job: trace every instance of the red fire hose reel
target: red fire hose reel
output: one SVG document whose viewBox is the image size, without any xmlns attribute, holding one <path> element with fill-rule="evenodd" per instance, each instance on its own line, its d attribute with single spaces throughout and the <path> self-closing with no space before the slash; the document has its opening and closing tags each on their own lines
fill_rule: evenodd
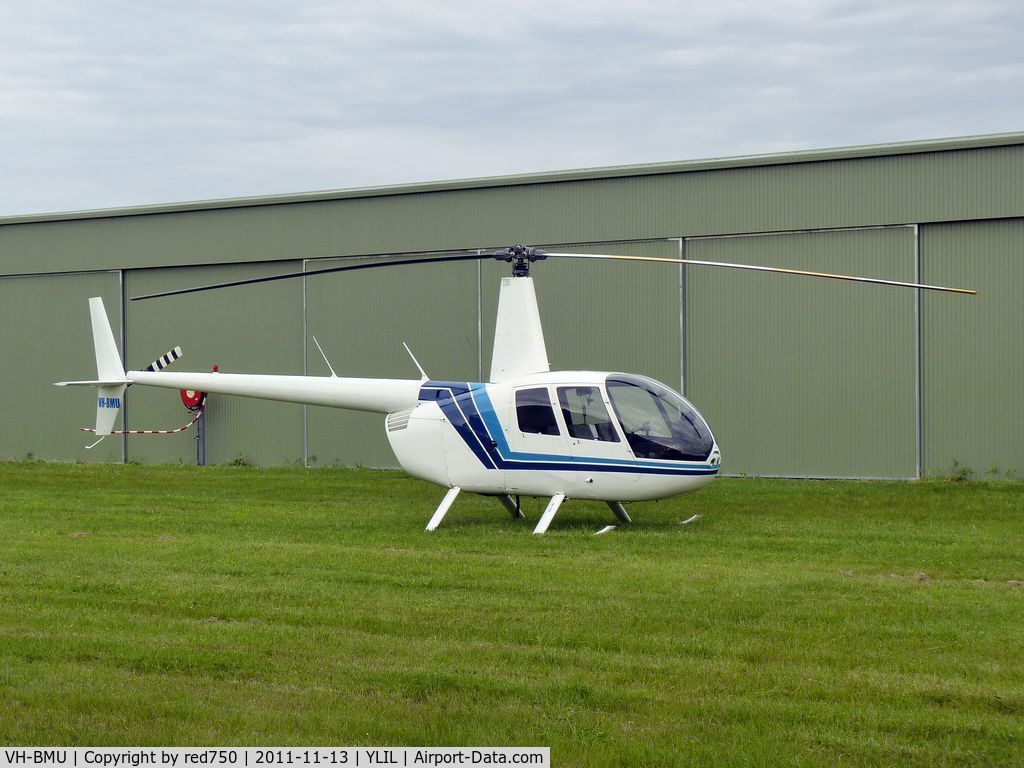
<svg viewBox="0 0 1024 768">
<path fill-rule="evenodd" d="M 206 397 L 206 393 L 193 390 L 180 390 L 181 399 L 184 405 L 188 410 L 193 411 L 199 410 L 202 406 Z M 213 373 L 219 372 L 219 365 L 213 365 Z"/>
<path fill-rule="evenodd" d="M 205 393 L 193 390 L 180 390 L 181 399 L 185 407 L 190 411 L 195 411 L 200 409 L 206 396 Z"/>
</svg>

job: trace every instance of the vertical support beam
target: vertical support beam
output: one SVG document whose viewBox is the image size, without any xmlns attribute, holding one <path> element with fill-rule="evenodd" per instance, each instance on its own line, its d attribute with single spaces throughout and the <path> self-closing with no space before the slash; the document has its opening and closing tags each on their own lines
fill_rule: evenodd
<svg viewBox="0 0 1024 768">
<path fill-rule="evenodd" d="M 440 524 L 451 506 L 461 491 L 461 487 L 456 486 L 449 489 L 441 503 L 428 523 L 425 531 L 434 531 Z"/>
<path fill-rule="evenodd" d="M 553 520 L 560 506 L 565 498 L 565 492 L 560 492 L 553 495 L 533 532 L 536 535 L 544 534 Z"/>
<path fill-rule="evenodd" d="M 120 301 L 120 345 L 123 370 L 128 370 L 127 364 L 127 326 L 125 270 L 118 270 Z M 129 421 L 129 400 L 126 390 L 122 400 L 122 429 L 127 433 Z M 122 463 L 127 463 L 129 459 L 128 450 L 128 434 L 122 434 Z"/>
<path fill-rule="evenodd" d="M 204 408 L 199 414 L 197 421 L 197 431 L 196 435 L 197 447 L 197 466 L 206 466 L 205 415 L 205 403 Z"/>
<path fill-rule="evenodd" d="M 303 334 L 302 343 L 303 365 L 303 375 L 308 377 L 308 345 L 307 341 L 308 333 L 308 311 L 307 288 L 307 277 L 302 277 L 302 310 L 303 316 L 302 320 Z M 303 404 L 303 466 L 309 468 L 308 432 L 309 420 L 308 416 L 309 404 Z M 302 272 L 307 271 L 307 259 L 302 259 Z"/>
<path fill-rule="evenodd" d="M 924 476 L 924 452 L 923 419 L 924 400 L 923 385 L 923 355 L 922 300 L 921 289 L 914 289 L 914 320 L 915 366 L 915 404 L 916 408 L 915 421 L 916 438 L 915 445 L 915 471 L 917 480 Z M 913 282 L 921 284 L 923 277 L 922 260 L 919 225 L 915 223 L 912 227 L 913 233 Z"/>
<path fill-rule="evenodd" d="M 483 310 L 482 297 L 482 259 L 476 260 L 477 272 L 477 346 L 478 368 L 477 381 L 484 381 L 483 374 L 483 352 L 482 348 L 483 334 L 483 321 L 482 314 Z M 480 254 L 482 252 L 479 248 L 476 253 Z"/>
<path fill-rule="evenodd" d="M 687 397 L 687 335 L 688 329 L 686 319 L 687 295 L 686 272 L 686 264 L 681 264 L 679 268 L 679 318 L 680 370 L 680 385 L 679 392 Z M 680 260 L 686 259 L 686 238 L 678 238 L 678 252 Z"/>
</svg>

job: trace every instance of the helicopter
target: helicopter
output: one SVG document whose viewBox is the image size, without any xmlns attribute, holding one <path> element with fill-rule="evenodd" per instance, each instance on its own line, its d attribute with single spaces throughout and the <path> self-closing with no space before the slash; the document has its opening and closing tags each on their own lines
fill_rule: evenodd
<svg viewBox="0 0 1024 768">
<path fill-rule="evenodd" d="M 406 265 L 493 258 L 511 264 L 512 275 L 501 279 L 489 381 L 483 382 L 431 379 L 406 347 L 421 377 L 413 379 L 339 378 L 325 356 L 330 376 L 176 372 L 165 370 L 181 353 L 177 346 L 143 370 L 125 371 L 101 297 L 88 300 L 98 376 L 93 380 L 56 382 L 56 386 L 92 386 L 98 389 L 95 433 L 100 440 L 112 433 L 127 387 L 141 385 L 342 408 L 383 414 L 386 436 L 401 467 L 409 474 L 448 489 L 425 528 L 436 531 L 462 491 L 494 497 L 516 518 L 523 519 L 522 496 L 549 499 L 532 533 L 545 534 L 565 499 L 603 501 L 621 523 L 633 522 L 623 503 L 667 498 L 692 493 L 708 485 L 720 473 L 722 454 L 709 425 L 693 404 L 672 388 L 649 377 L 625 372 L 551 371 L 530 265 L 548 258 L 621 260 L 731 268 L 966 294 L 973 290 L 766 266 L 659 257 L 547 252 L 539 248 L 515 245 L 497 251 L 449 254 L 274 275 L 131 297 L 140 300 L 327 273 Z"/>
</svg>

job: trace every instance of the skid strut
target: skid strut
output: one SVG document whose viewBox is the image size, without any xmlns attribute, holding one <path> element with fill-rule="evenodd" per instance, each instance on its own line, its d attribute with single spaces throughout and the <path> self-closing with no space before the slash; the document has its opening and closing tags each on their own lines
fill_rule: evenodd
<svg viewBox="0 0 1024 768">
<path fill-rule="evenodd" d="M 616 502 L 611 501 L 606 502 L 608 506 L 617 518 L 619 520 L 623 523 L 632 523 L 631 519 L 621 502 Z"/>
<path fill-rule="evenodd" d="M 545 533 L 566 496 L 565 492 L 559 492 L 554 495 L 549 502 L 543 514 L 533 532 L 536 536 Z"/>
<path fill-rule="evenodd" d="M 428 523 L 426 527 L 426 531 L 434 531 L 440 524 L 451 506 L 462 489 L 457 486 L 451 488 L 446 494 L 441 503 Z"/>
<path fill-rule="evenodd" d="M 515 500 L 508 494 L 499 494 L 498 499 L 514 518 L 519 519 L 524 519 L 525 517 L 521 509 L 518 494 Z"/>
</svg>

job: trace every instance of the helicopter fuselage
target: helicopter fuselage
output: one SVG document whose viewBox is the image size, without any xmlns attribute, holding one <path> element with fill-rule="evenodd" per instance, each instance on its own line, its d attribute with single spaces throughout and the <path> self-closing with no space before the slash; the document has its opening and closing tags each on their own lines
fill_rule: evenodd
<svg viewBox="0 0 1024 768">
<path fill-rule="evenodd" d="M 710 483 L 720 469 L 720 452 L 704 419 L 683 397 L 652 379 L 634 375 L 587 371 L 539 373 L 500 383 L 423 381 L 415 406 L 387 415 L 386 434 L 398 460 L 409 474 L 442 485 L 476 493 L 541 496 L 563 493 L 569 498 L 622 502 L 662 498 L 696 491 Z"/>
</svg>

